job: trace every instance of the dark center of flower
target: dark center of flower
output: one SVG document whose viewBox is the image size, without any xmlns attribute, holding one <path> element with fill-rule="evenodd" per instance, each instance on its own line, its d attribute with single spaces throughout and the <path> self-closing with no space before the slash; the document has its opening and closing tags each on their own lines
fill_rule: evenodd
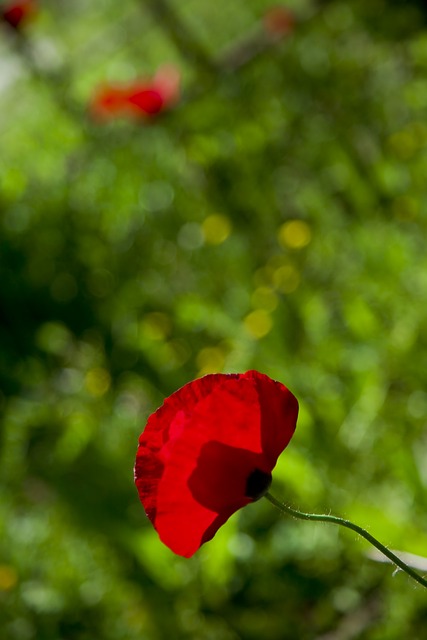
<svg viewBox="0 0 427 640">
<path fill-rule="evenodd" d="M 245 495 L 255 501 L 259 499 L 265 495 L 270 487 L 272 481 L 272 477 L 270 473 L 267 473 L 258 469 L 254 469 L 247 478 Z"/>
</svg>

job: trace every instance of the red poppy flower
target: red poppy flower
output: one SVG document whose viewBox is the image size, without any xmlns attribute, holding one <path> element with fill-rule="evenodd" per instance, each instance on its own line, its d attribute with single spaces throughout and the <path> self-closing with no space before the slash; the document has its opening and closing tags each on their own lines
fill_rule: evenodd
<svg viewBox="0 0 427 640">
<path fill-rule="evenodd" d="M 96 118 L 103 120 L 113 119 L 122 116 L 126 116 L 147 117 L 152 116 L 160 112 L 164 105 L 164 100 L 160 92 L 150 84 L 140 82 L 136 82 L 126 86 L 106 85 L 98 89 L 92 101 L 90 108 L 92 115 Z"/>
<path fill-rule="evenodd" d="M 28 19 L 35 13 L 37 8 L 35 0 L 22 0 L 8 4 L 2 9 L 1 14 L 2 19 L 14 29 L 18 30 L 24 22 Z"/>
<path fill-rule="evenodd" d="M 293 30 L 295 26 L 295 16 L 286 8 L 281 5 L 270 8 L 265 14 L 263 20 L 265 30 L 271 37 L 278 38 L 289 35 Z"/>
<path fill-rule="evenodd" d="M 127 102 L 136 116 L 151 116 L 157 114 L 165 109 L 169 107 L 177 101 L 179 96 L 180 74 L 178 70 L 172 65 L 167 65 L 160 68 L 151 81 L 142 81 L 136 82 L 130 86 L 128 91 Z"/>
<path fill-rule="evenodd" d="M 145 430 L 140 436 L 135 468 L 135 483 L 147 515 L 164 543 L 174 552 L 185 557 L 191 557 L 203 543 L 211 539 L 219 528 L 237 510 L 263 496 L 270 486 L 272 471 L 280 454 L 290 441 L 295 429 L 298 412 L 298 401 L 284 385 L 256 371 L 249 371 L 243 374 L 211 374 L 189 383 L 168 397 L 160 408 L 149 417 Z"/>
<path fill-rule="evenodd" d="M 147 118 L 152 117 L 174 104 L 178 99 L 179 95 L 180 73 L 174 66 L 165 66 L 160 68 L 151 80 L 138 80 L 122 86 L 107 84 L 97 90 L 91 103 L 90 109 L 94 117 L 104 120 L 124 116 L 140 118 Z"/>
</svg>

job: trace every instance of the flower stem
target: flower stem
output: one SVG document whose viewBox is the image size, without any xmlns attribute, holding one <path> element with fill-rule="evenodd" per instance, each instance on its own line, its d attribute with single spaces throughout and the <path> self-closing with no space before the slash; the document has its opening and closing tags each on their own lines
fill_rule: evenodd
<svg viewBox="0 0 427 640">
<path fill-rule="evenodd" d="M 181 54 L 191 63 L 198 67 L 199 71 L 211 75 L 216 72 L 216 67 L 203 45 L 199 40 L 196 35 L 185 23 L 180 17 L 179 13 L 175 9 L 175 4 L 169 0 L 146 0 L 142 4 L 150 12 L 160 25 Z"/>
<path fill-rule="evenodd" d="M 295 518 L 299 519 L 337 524 L 352 530 L 365 539 L 374 546 L 392 562 L 398 567 L 406 573 L 413 579 L 423 586 L 427 588 L 427 580 L 421 576 L 410 567 L 404 561 L 391 551 L 363 528 L 349 521 L 333 515 L 305 513 L 292 508 L 282 503 L 268 492 L 264 496 L 283 514 L 288 514 Z"/>
</svg>

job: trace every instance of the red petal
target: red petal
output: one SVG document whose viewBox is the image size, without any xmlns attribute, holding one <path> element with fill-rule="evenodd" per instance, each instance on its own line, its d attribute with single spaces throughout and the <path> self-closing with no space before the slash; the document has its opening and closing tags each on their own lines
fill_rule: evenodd
<svg viewBox="0 0 427 640">
<path fill-rule="evenodd" d="M 259 470 L 261 477 L 268 477 L 279 455 L 294 433 L 298 402 L 286 387 L 257 372 L 251 371 L 244 374 L 216 374 L 205 376 L 186 385 L 166 399 L 163 406 L 149 418 L 146 428 L 140 438 L 135 469 L 135 479 L 142 504 L 164 543 L 176 553 L 189 557 L 206 541 L 212 537 L 220 526 L 237 510 L 254 500 L 247 493 L 248 479 L 255 470 Z"/>
<path fill-rule="evenodd" d="M 32 15 L 36 10 L 36 4 L 31 0 L 23 0 L 19 2 L 12 3 L 4 8 L 1 14 L 5 22 L 7 22 L 12 28 L 17 29 L 21 26 L 21 23 Z"/>
<path fill-rule="evenodd" d="M 140 111 L 148 115 L 153 115 L 158 113 L 162 110 L 164 103 L 163 97 L 157 88 L 149 87 L 134 87 L 129 94 L 127 99 L 130 105 Z"/>
<path fill-rule="evenodd" d="M 268 460 L 271 470 L 275 466 L 278 457 L 288 444 L 295 430 L 298 414 L 298 402 L 291 392 L 279 382 L 272 379 L 255 371 L 249 371 L 246 375 L 253 378 L 256 385 L 260 405 L 261 425 L 262 449 Z"/>
<path fill-rule="evenodd" d="M 153 79 L 153 88 L 156 88 L 162 97 L 165 106 L 169 106 L 177 102 L 179 97 L 181 77 L 179 69 L 173 65 L 164 65 L 158 69 Z"/>
<path fill-rule="evenodd" d="M 8 24 L 14 28 L 18 28 L 18 27 L 24 18 L 25 14 L 24 9 L 20 6 L 13 6 L 8 9 L 4 10 L 3 14 L 3 18 Z"/>
<path fill-rule="evenodd" d="M 126 90 L 121 87 L 110 85 L 106 85 L 98 88 L 92 100 L 90 107 L 93 116 L 103 119 L 107 119 L 116 117 L 124 112 L 126 105 L 127 94 Z"/>
</svg>

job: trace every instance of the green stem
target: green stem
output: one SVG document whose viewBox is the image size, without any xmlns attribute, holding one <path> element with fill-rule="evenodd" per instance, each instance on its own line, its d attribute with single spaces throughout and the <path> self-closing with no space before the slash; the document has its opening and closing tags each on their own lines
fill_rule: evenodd
<svg viewBox="0 0 427 640">
<path fill-rule="evenodd" d="M 203 45 L 192 31 L 181 19 L 173 4 L 167 0 L 145 0 L 143 4 L 158 22 L 176 47 L 178 51 L 202 72 L 206 72 L 210 75 L 216 72 L 216 67 Z"/>
<path fill-rule="evenodd" d="M 381 543 L 363 528 L 347 520 L 335 516 L 323 514 L 314 514 L 301 512 L 290 507 L 280 502 L 268 492 L 264 496 L 283 514 L 288 514 L 295 518 L 312 521 L 318 521 L 336 524 L 352 530 L 364 538 L 374 546 L 392 562 L 398 567 L 406 573 L 413 579 L 423 586 L 427 588 L 427 580 L 421 576 L 396 555 Z"/>
</svg>

